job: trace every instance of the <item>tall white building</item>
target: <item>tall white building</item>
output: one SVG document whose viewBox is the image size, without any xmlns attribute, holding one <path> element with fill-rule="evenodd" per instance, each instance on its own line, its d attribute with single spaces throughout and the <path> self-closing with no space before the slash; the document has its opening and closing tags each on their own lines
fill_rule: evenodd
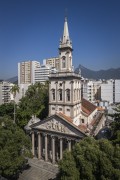
<svg viewBox="0 0 120 180">
<path fill-rule="evenodd" d="M 55 72 L 55 68 L 51 67 L 48 63 L 46 66 L 45 61 L 43 65 L 39 64 L 41 63 L 37 61 L 23 61 L 25 62 L 18 63 L 18 83 L 20 90 L 19 88 L 19 93 L 17 93 L 16 98 L 16 103 L 18 103 L 21 98 L 25 95 L 25 93 L 30 85 L 35 84 L 37 82 L 43 83 L 48 80 L 49 76 L 51 72 Z"/>
<path fill-rule="evenodd" d="M 113 93 L 115 90 L 115 101 L 116 103 L 120 103 L 120 78 L 119 80 L 115 80 L 114 83 Z"/>
<path fill-rule="evenodd" d="M 110 104 L 115 103 L 120 103 L 120 80 L 116 80 L 110 79 L 112 80 L 108 80 L 101 84 L 101 100 L 104 101 L 104 100 L 109 102 Z"/>
<path fill-rule="evenodd" d="M 82 82 L 82 97 L 88 100 L 89 100 L 89 101 L 94 103 L 96 100 L 100 100 L 101 94 L 100 93 L 100 89 L 102 82 L 101 80 L 97 81 L 93 80 L 83 79 Z"/>
<path fill-rule="evenodd" d="M 52 57 L 54 58 L 49 58 L 44 60 L 44 64 L 49 66 L 49 65 L 54 68 L 56 68 L 57 71 L 59 68 L 59 57 Z"/>
<path fill-rule="evenodd" d="M 35 72 L 34 83 L 37 82 L 44 83 L 46 83 L 44 82 L 49 80 L 49 76 L 51 72 L 55 73 L 56 71 L 56 69 L 51 67 L 50 65 L 41 65 L 41 66 L 36 68 L 34 74 Z"/>
<path fill-rule="evenodd" d="M 35 69 L 40 67 L 40 62 L 36 61 L 26 61 L 18 63 L 18 84 L 34 84 L 35 82 Z"/>
<path fill-rule="evenodd" d="M 114 100 L 113 99 L 114 96 L 113 91 L 113 84 L 114 80 L 110 80 L 108 81 L 107 81 L 101 84 L 101 101 L 108 101 L 110 104 L 113 103 Z"/>
<path fill-rule="evenodd" d="M 11 89 L 14 84 L 6 81 L 1 81 L 0 84 L 0 105 L 6 103 L 10 103 L 13 99 L 13 95 L 10 90 L 11 90 Z"/>
</svg>

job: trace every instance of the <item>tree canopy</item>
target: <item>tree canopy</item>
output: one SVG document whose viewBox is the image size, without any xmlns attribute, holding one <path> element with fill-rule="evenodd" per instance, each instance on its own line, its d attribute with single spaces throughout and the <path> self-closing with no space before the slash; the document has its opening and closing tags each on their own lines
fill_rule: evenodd
<svg viewBox="0 0 120 180">
<path fill-rule="evenodd" d="M 19 94 L 19 87 L 16 83 L 15 85 L 11 87 L 11 94 L 12 92 L 14 99 L 16 96 L 17 91 Z"/>
<path fill-rule="evenodd" d="M 13 119 L 14 108 L 14 104 L 11 102 L 12 103 L 4 104 L 0 105 L 0 117 L 6 116 L 10 116 L 11 119 Z"/>
<path fill-rule="evenodd" d="M 48 98 L 49 93 L 48 88 L 48 82 L 44 83 L 46 84 L 37 83 L 33 85 L 29 86 L 28 90 L 26 92 L 25 96 L 21 98 L 17 108 L 17 123 L 18 123 L 20 127 L 24 127 L 30 119 L 32 115 L 36 115 L 38 118 L 42 119 L 46 117 L 47 117 L 48 113 Z"/>
<path fill-rule="evenodd" d="M 118 106 L 114 109 L 115 111 L 115 113 L 109 116 L 112 116 L 114 120 L 111 124 L 110 126 L 111 126 L 112 135 L 111 139 L 114 144 L 119 144 L 120 146 L 120 105 Z"/>
<path fill-rule="evenodd" d="M 47 117 L 48 115 L 48 107 L 49 95 L 49 91 L 48 89 L 49 85 L 47 81 L 45 84 L 37 83 L 33 85 L 30 85 L 27 91 L 26 92 L 25 96 L 21 98 L 18 104 L 14 104 L 13 102 L 6 104 L 4 104 L 0 105 L 0 117 L 6 116 L 10 116 L 10 117 L 12 120 L 15 119 L 15 121 L 19 126 L 23 128 L 27 123 L 30 119 L 32 115 L 36 115 L 38 118 L 43 119 Z M 19 89 L 17 85 L 15 85 L 11 90 L 15 96 Z"/>
<path fill-rule="evenodd" d="M 11 119 L 5 118 L 1 118 L 0 121 L 0 175 L 7 178 L 8 179 L 13 179 L 20 171 L 23 167 L 27 161 L 25 157 L 27 157 L 31 156 L 31 144 L 30 139 L 29 137 L 25 135 L 24 131 L 11 121 Z"/>
<path fill-rule="evenodd" d="M 59 162 L 59 167 L 60 171 L 59 175 L 59 179 L 64 180 L 70 179 L 71 180 L 72 178 L 76 180 L 79 179 L 82 180 L 119 180 L 120 178 L 120 148 L 117 144 L 117 146 L 113 146 L 111 142 L 107 140 L 103 139 L 99 140 L 96 140 L 92 138 L 85 138 L 75 145 L 75 146 L 71 152 L 65 152 L 63 158 L 64 159 Z M 71 168 L 71 165 L 73 165 L 73 168 Z M 79 174 L 79 178 L 78 178 L 78 174 Z"/>
</svg>

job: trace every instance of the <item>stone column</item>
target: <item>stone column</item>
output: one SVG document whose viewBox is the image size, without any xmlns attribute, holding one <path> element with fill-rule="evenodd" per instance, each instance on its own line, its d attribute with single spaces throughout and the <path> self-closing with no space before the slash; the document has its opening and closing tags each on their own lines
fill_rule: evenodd
<svg viewBox="0 0 120 180">
<path fill-rule="evenodd" d="M 60 138 L 60 159 L 62 159 L 63 155 L 63 140 L 64 139 Z"/>
<path fill-rule="evenodd" d="M 68 140 L 68 150 L 71 151 L 71 140 Z"/>
<path fill-rule="evenodd" d="M 56 100 L 56 104 L 58 101 L 58 82 L 56 82 L 56 92 L 55 96 Z"/>
<path fill-rule="evenodd" d="M 52 136 L 52 162 L 54 165 L 55 161 L 55 138 L 56 137 Z"/>
<path fill-rule="evenodd" d="M 41 159 L 41 143 L 42 145 L 41 140 L 41 135 L 39 131 L 38 133 L 38 159 Z"/>
<path fill-rule="evenodd" d="M 73 102 L 73 97 L 74 93 L 73 88 L 73 81 L 71 81 L 71 97 L 70 98 L 72 104 Z"/>
<path fill-rule="evenodd" d="M 73 85 L 74 81 L 71 81 L 71 92 L 70 97 L 71 95 L 70 100 L 73 105 L 74 99 L 74 94 Z M 71 109 L 71 118 L 74 118 L 74 106 L 72 106 Z"/>
<path fill-rule="evenodd" d="M 66 94 L 65 87 L 65 81 L 63 81 L 63 92 L 62 90 L 63 96 L 63 103 L 65 103 L 66 99 L 65 92 Z M 64 113 L 64 112 L 63 111 L 63 113 Z"/>
<path fill-rule="evenodd" d="M 47 138 L 47 134 L 45 134 L 45 161 L 49 160 L 48 159 L 48 153 L 47 148 L 48 150 L 47 144 L 48 146 Z"/>
<path fill-rule="evenodd" d="M 35 153 L 35 147 L 34 136 L 34 132 L 32 132 L 32 154 L 34 157 Z"/>
<path fill-rule="evenodd" d="M 51 102 L 51 82 L 49 82 L 49 102 Z M 51 114 L 51 105 L 49 105 L 49 117 Z"/>
</svg>

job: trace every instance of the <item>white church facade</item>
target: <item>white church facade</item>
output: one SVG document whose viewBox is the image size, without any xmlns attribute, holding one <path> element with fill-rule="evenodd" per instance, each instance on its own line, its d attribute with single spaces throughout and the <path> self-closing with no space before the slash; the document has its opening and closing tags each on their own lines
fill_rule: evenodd
<svg viewBox="0 0 120 180">
<path fill-rule="evenodd" d="M 81 79 L 80 74 L 76 74 L 73 69 L 72 58 L 72 43 L 69 36 L 67 18 L 65 18 L 64 26 L 63 35 L 62 39 L 60 40 L 59 49 L 59 56 L 58 71 L 55 73 L 51 73 L 49 80 L 49 114 L 47 118 L 43 120 L 39 120 L 38 118 L 34 117 L 29 121 L 25 128 L 31 135 L 32 145 L 32 150 L 33 156 L 37 157 L 38 159 L 42 159 L 46 161 L 49 161 L 53 163 L 58 162 L 63 156 L 63 151 L 66 149 L 71 150 L 75 143 L 79 141 L 90 134 L 91 131 L 94 135 L 93 128 L 93 124 L 99 126 L 99 128 L 103 126 L 105 121 L 104 117 L 104 113 L 100 110 L 98 111 L 96 106 L 84 99 L 81 99 Z M 97 120 L 99 116 L 99 121 Z"/>
</svg>

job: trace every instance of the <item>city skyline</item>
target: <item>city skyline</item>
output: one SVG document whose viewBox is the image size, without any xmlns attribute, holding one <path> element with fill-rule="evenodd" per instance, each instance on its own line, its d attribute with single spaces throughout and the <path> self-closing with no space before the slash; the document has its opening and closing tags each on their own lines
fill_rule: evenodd
<svg viewBox="0 0 120 180">
<path fill-rule="evenodd" d="M 63 31 L 63 27 L 65 15 L 67 15 L 68 19 L 68 25 L 69 29 L 70 37 L 73 43 L 73 64 L 76 68 L 80 63 L 87 68 L 94 70 L 114 68 L 120 67 L 120 33 L 120 14 L 119 10 L 120 2 L 117 0 L 116 1 L 110 0 L 103 0 L 99 1 L 91 0 L 92 1 L 86 0 L 77 0 L 73 2 L 68 0 L 62 0 L 57 2 L 54 0 L 48 1 L 28 0 L 24 1 L 8 0 L 1 0 L 0 5 L 0 26 L 1 24 L 0 33 L 0 79 L 10 78 L 17 75 L 17 66 L 18 62 L 33 60 L 39 61 L 41 64 L 44 59 L 58 56 L 59 41 L 62 36 Z M 67 7 L 67 13 L 64 12 Z"/>
</svg>

